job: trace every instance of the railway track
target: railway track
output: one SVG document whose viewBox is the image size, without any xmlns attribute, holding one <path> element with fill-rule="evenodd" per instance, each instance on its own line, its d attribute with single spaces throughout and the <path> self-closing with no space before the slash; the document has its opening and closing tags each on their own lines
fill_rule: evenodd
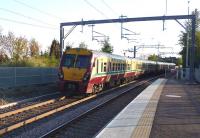
<svg viewBox="0 0 200 138">
<path fill-rule="evenodd" d="M 53 93 L 44 95 L 43 95 L 36 97 L 26 99 L 19 101 L 14 102 L 4 105 L 0 106 L 0 114 L 5 113 L 3 112 L 8 112 L 12 110 L 17 110 L 15 109 L 21 108 L 27 106 L 31 106 L 29 105 L 35 104 L 41 102 L 45 100 L 52 99 L 60 96 L 61 94 L 58 92 Z"/>
<path fill-rule="evenodd" d="M 93 95 L 85 98 L 78 97 L 80 98 L 63 99 L 59 100 L 53 100 L 47 101 L 43 103 L 40 103 L 40 105 L 34 105 L 30 107 L 26 107 L 26 109 L 18 109 L 18 112 L 17 110 L 12 113 L 8 113 L 0 114 L 0 135 L 2 135 L 15 129 L 28 124 L 36 121 L 42 118 L 44 118 L 53 114 L 69 108 L 80 103 L 87 101 L 90 99 L 94 99 L 98 96 L 97 95 Z M 105 94 L 103 93 L 99 94 L 101 95 Z M 138 84 L 136 85 L 140 85 L 142 84 Z M 107 90 L 110 91 L 112 90 Z M 13 113 L 15 112 L 16 114 Z M 141 81 L 140 83 L 142 83 Z M 114 89 L 116 89 L 115 87 Z"/>
<path fill-rule="evenodd" d="M 129 103 L 142 91 L 153 81 L 151 80 L 143 82 L 142 82 L 137 85 L 134 87 L 124 91 L 123 92 L 111 97 L 110 98 L 105 100 L 98 104 L 94 107 L 73 118 L 67 122 L 48 132 L 40 137 L 41 138 L 45 138 L 49 137 L 56 138 L 74 137 L 79 138 L 85 137 L 90 138 L 94 137 L 111 119 L 117 114 Z"/>
<path fill-rule="evenodd" d="M 81 98 L 76 98 L 66 99 L 64 97 L 60 98 L 54 99 L 39 103 L 28 106 L 27 106 L 6 112 L 0 114 L 0 135 L 25 125 L 29 123 L 31 123 L 35 121 L 45 117 L 54 113 L 53 109 L 55 109 L 60 110 L 56 108 L 58 108 L 71 103 L 80 99 Z"/>
</svg>

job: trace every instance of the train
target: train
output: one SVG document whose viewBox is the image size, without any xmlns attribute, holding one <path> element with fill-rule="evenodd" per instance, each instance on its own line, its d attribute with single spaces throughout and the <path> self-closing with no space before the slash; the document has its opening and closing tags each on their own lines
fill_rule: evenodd
<svg viewBox="0 0 200 138">
<path fill-rule="evenodd" d="M 82 94 L 92 94 L 97 93 L 108 87 L 114 87 L 114 86 L 129 82 L 143 75 L 155 73 L 161 73 L 167 70 L 175 69 L 175 64 L 173 63 L 158 62 L 146 60 L 142 60 L 113 54 L 106 53 L 98 51 L 81 48 L 71 48 L 65 51 L 64 51 L 60 62 L 58 74 L 59 78 L 58 85 L 61 92 L 65 94 L 71 94 L 75 93 Z"/>
</svg>

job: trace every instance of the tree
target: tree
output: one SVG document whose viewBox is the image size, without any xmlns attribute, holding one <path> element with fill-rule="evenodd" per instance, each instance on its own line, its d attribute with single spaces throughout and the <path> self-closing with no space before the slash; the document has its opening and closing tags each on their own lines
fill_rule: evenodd
<svg viewBox="0 0 200 138">
<path fill-rule="evenodd" d="M 0 38 L 0 50 L 4 52 L 5 53 L 7 53 L 7 56 L 11 58 L 13 58 L 13 54 L 14 50 L 15 46 L 14 48 L 15 44 L 15 41 L 16 37 L 15 36 L 12 32 L 8 32 L 8 34 L 6 35 L 2 35 L 1 33 Z"/>
<path fill-rule="evenodd" d="M 44 52 L 41 52 L 41 56 L 45 57 L 49 57 L 49 50 L 45 50 Z"/>
<path fill-rule="evenodd" d="M 4 63 L 9 60 L 7 55 L 2 51 L 0 51 L 0 63 Z"/>
<path fill-rule="evenodd" d="M 79 44 L 79 48 L 82 48 L 87 49 L 88 46 L 84 43 L 86 42 L 82 42 Z"/>
<path fill-rule="evenodd" d="M 102 52 L 111 53 L 113 52 L 113 46 L 110 46 L 112 45 L 108 42 L 110 41 L 105 39 L 102 44 L 101 52 L 102 50 Z"/>
<path fill-rule="evenodd" d="M 40 48 L 38 47 L 40 47 L 37 41 L 33 38 L 32 38 L 29 43 L 30 55 L 32 57 L 40 55 L 39 54 L 39 52 Z"/>
<path fill-rule="evenodd" d="M 154 55 L 150 55 L 148 58 L 148 60 L 154 61 L 158 61 L 159 57 L 157 55 L 153 54 Z"/>
<path fill-rule="evenodd" d="M 54 39 L 52 42 L 51 46 L 50 47 L 50 56 L 55 56 L 55 57 L 57 60 L 60 56 L 60 45 L 58 40 Z"/>
<path fill-rule="evenodd" d="M 13 57 L 14 61 L 18 62 L 19 61 L 25 58 L 27 58 L 28 54 L 28 40 L 26 38 L 22 37 L 18 37 L 15 39 L 13 53 Z"/>
<path fill-rule="evenodd" d="M 192 14 L 196 15 L 196 27 L 195 38 L 196 36 L 195 44 L 196 48 L 195 46 L 195 65 L 196 67 L 199 63 L 200 65 L 200 33 L 199 29 L 200 23 L 200 13 L 196 8 L 195 11 L 192 12 Z M 179 38 L 179 43 L 182 47 L 182 51 L 179 53 L 182 55 L 182 59 L 183 67 L 186 67 L 186 55 L 187 39 L 187 32 L 182 31 Z M 188 29 L 189 38 L 188 43 L 189 51 L 188 49 L 189 53 L 188 51 L 188 57 L 190 57 L 191 45 L 191 43 L 192 45 L 191 40 L 192 24 L 190 20 L 189 22 L 185 22 L 186 29 L 187 27 Z M 189 63 L 190 65 L 190 60 Z"/>
<path fill-rule="evenodd" d="M 195 64 L 196 66 L 200 65 L 200 31 L 197 31 L 196 34 L 196 43 L 195 56 Z"/>
<path fill-rule="evenodd" d="M 183 63 L 182 58 L 178 58 L 177 62 L 177 66 L 179 66 L 183 64 L 182 61 Z"/>
</svg>

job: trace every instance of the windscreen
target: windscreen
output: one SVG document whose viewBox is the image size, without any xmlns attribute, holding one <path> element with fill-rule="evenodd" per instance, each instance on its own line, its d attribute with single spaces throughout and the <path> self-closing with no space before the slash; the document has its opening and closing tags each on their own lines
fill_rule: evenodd
<svg viewBox="0 0 200 138">
<path fill-rule="evenodd" d="M 76 59 L 76 55 L 72 54 L 66 54 L 68 55 L 64 55 L 62 61 L 62 66 L 70 67 L 74 67 L 75 59 Z"/>
<path fill-rule="evenodd" d="M 71 54 L 67 54 L 63 56 L 62 62 L 62 66 L 76 68 L 87 68 L 90 64 L 90 62 L 91 56 L 85 55 L 79 55 Z"/>
<path fill-rule="evenodd" d="M 76 61 L 75 67 L 78 68 L 87 68 L 90 64 L 90 62 L 91 56 L 85 55 L 78 55 Z"/>
</svg>

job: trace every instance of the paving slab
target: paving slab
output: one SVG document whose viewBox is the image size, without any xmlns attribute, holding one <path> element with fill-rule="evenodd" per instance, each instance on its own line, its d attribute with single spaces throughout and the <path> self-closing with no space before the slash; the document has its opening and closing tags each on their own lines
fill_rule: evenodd
<svg viewBox="0 0 200 138">
<path fill-rule="evenodd" d="M 153 123 L 153 126 L 150 134 L 150 138 L 199 138 L 200 136 L 200 85 L 190 85 L 183 82 L 172 79 L 169 79 L 165 85 L 161 94 L 158 105 Z"/>
</svg>

